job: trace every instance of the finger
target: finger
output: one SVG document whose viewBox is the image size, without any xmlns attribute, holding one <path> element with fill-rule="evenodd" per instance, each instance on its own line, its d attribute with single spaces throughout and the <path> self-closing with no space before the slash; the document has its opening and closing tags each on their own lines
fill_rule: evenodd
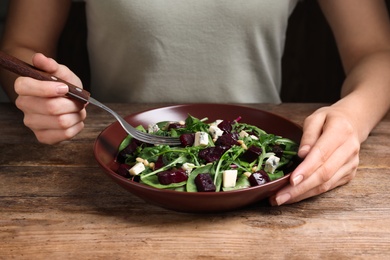
<svg viewBox="0 0 390 260">
<path fill-rule="evenodd" d="M 313 197 L 328 191 L 332 190 L 337 187 L 344 185 L 351 181 L 355 176 L 357 171 L 356 167 L 355 169 L 353 169 L 348 172 L 343 172 L 344 169 L 340 169 L 340 171 L 335 174 L 334 177 L 327 182 L 320 185 L 300 195 L 295 197 L 290 197 L 292 198 L 284 203 L 285 204 L 290 204 L 301 201 L 308 198 Z"/>
<path fill-rule="evenodd" d="M 37 68 L 38 68 L 49 73 L 53 73 L 57 71 L 59 68 L 59 64 L 53 59 L 45 56 L 44 54 L 40 53 L 36 53 L 32 58 L 33 65 Z"/>
<path fill-rule="evenodd" d="M 80 111 L 85 108 L 85 104 L 65 97 L 48 98 L 44 98 L 28 96 L 19 96 L 15 102 L 16 106 L 26 114 L 54 115 L 52 116 L 70 113 L 76 113 Z"/>
<path fill-rule="evenodd" d="M 275 195 L 269 198 L 269 203 L 273 206 L 279 206 L 283 204 L 290 204 L 298 202 L 308 198 L 316 196 L 323 193 L 323 190 L 328 189 L 325 187 L 329 187 L 328 191 L 329 190 L 331 190 L 335 188 L 346 184 L 352 180 L 356 173 L 356 171 L 351 171 L 351 173 L 347 175 L 346 175 L 340 179 L 336 179 L 338 174 L 335 175 L 335 180 L 333 183 L 333 179 L 329 180 L 326 184 L 325 182 L 322 187 L 316 187 L 301 195 L 296 197 L 291 197 L 291 196 L 288 192 L 286 193 L 282 193 L 283 196 L 279 195 Z M 284 195 L 285 194 L 289 194 L 287 195 L 286 195 L 286 199 L 284 202 L 280 200 Z M 290 188 L 291 186 L 290 185 L 285 188 Z"/>
<path fill-rule="evenodd" d="M 291 185 L 296 186 L 300 185 L 299 189 L 304 189 L 309 190 L 311 188 L 329 180 L 336 171 L 345 164 L 357 157 L 359 152 L 360 146 L 359 142 L 355 139 L 347 139 L 347 141 L 333 151 L 331 155 L 324 155 L 320 149 L 317 149 L 317 145 L 315 145 L 309 154 L 304 160 L 297 168 L 297 172 L 294 171 L 291 176 Z M 304 181 L 306 186 L 301 185 Z M 302 193 L 306 191 L 305 190 L 302 191 Z"/>
<path fill-rule="evenodd" d="M 339 149 L 330 159 L 326 164 L 318 169 L 318 171 L 314 172 L 302 183 L 296 186 L 289 185 L 278 192 L 273 199 L 275 205 L 280 205 L 285 203 L 298 201 L 303 198 L 320 194 L 338 186 L 339 180 L 347 176 L 349 180 L 355 176 L 348 173 L 355 173 L 359 163 L 359 156 L 354 151 L 350 157 L 340 157 L 341 154 L 345 154 L 344 149 Z"/>
<path fill-rule="evenodd" d="M 68 140 L 72 138 L 78 134 L 84 127 L 84 124 L 85 123 L 81 122 L 71 127 L 64 130 L 42 130 L 34 132 L 38 141 L 45 144 L 56 144 L 65 140 Z"/>
<path fill-rule="evenodd" d="M 58 64 L 54 59 L 46 57 L 46 56 L 40 53 L 36 53 L 33 57 L 33 62 L 34 66 L 40 69 L 56 76 L 77 86 L 83 88 L 82 83 L 80 79 L 66 66 L 61 64 Z"/>
<path fill-rule="evenodd" d="M 297 185 L 306 178 L 314 172 L 325 163 L 326 163 L 332 154 L 349 140 L 353 137 L 353 127 L 347 123 L 341 124 L 339 119 L 336 117 L 329 117 L 326 121 L 324 125 L 322 134 L 317 141 L 310 150 L 301 164 L 296 168 L 292 174 L 291 179 L 292 185 Z M 351 143 L 351 147 L 345 147 L 346 151 L 360 146 L 357 139 L 353 139 L 353 143 Z M 340 154 L 341 158 L 349 155 Z"/>
<path fill-rule="evenodd" d="M 65 130 L 74 126 L 85 120 L 86 116 L 86 112 L 87 111 L 83 110 L 78 113 L 72 113 L 55 116 L 38 115 L 38 114 L 25 115 L 24 124 L 35 132 L 43 130 Z"/>
<path fill-rule="evenodd" d="M 317 111 L 318 112 L 316 112 L 305 119 L 303 127 L 303 134 L 301 139 L 300 146 L 298 151 L 298 155 L 302 158 L 305 158 L 306 156 L 309 152 L 312 147 L 316 142 L 320 136 L 321 135 L 326 118 L 326 114 L 325 113 L 321 113 Z"/>
<path fill-rule="evenodd" d="M 20 96 L 24 96 L 47 97 L 56 97 L 63 96 L 68 93 L 69 89 L 67 85 L 61 82 L 41 81 L 27 77 L 18 77 L 15 81 L 14 85 L 16 93 Z"/>
</svg>

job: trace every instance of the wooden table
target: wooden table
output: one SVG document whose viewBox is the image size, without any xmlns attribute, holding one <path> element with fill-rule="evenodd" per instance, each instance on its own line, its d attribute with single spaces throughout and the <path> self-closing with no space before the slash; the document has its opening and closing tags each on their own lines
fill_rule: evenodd
<svg viewBox="0 0 390 260">
<path fill-rule="evenodd" d="M 23 126 L 21 112 L 9 104 L 0 104 L 0 259 L 199 259 L 390 259 L 390 113 L 376 128 L 361 148 L 361 161 L 356 178 L 348 184 L 324 194 L 296 204 L 272 208 L 265 202 L 232 212 L 213 214 L 191 214 L 174 212 L 148 204 L 129 193 L 110 180 L 97 165 L 93 155 L 93 143 L 98 134 L 113 121 L 113 117 L 99 109 L 91 106 L 87 109 L 89 114 L 84 131 L 72 140 L 53 146 L 39 144 L 31 132 Z M 279 114 L 301 124 L 304 118 L 322 104 L 283 104 L 279 105 L 256 105 L 252 106 Z M 108 104 L 123 115 L 159 105 L 142 105 Z"/>
</svg>

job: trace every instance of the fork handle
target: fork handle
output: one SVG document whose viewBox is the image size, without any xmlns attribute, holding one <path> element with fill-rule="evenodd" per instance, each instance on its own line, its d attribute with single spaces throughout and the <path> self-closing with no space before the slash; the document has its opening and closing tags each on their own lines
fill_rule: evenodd
<svg viewBox="0 0 390 260">
<path fill-rule="evenodd" d="M 66 81 L 59 78 L 41 70 L 37 69 L 37 68 L 14 57 L 9 55 L 4 52 L 0 51 L 0 66 L 7 70 L 8 70 L 19 75 L 33 78 L 37 80 L 48 81 L 56 81 L 61 82 L 65 84 L 69 87 L 69 91 L 66 95 L 70 97 L 75 98 L 82 101 L 87 104 L 90 96 L 89 92 Z"/>
</svg>

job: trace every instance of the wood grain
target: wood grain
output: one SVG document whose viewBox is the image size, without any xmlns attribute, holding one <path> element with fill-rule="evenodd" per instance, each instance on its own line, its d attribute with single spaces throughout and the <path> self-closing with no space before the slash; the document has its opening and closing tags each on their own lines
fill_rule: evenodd
<svg viewBox="0 0 390 260">
<path fill-rule="evenodd" d="M 93 143 L 98 134 L 115 119 L 93 106 L 88 107 L 88 117 L 84 131 L 74 139 L 54 146 L 39 144 L 31 132 L 23 126 L 23 114 L 9 104 L 0 104 L 0 259 L 219 259 L 387 259 L 390 255 L 390 196 L 388 189 L 390 182 L 390 115 L 388 114 L 362 146 L 361 161 L 356 178 L 349 184 L 313 198 L 291 205 L 272 208 L 265 202 L 232 212 L 213 214 L 190 214 L 173 212 L 148 204 L 129 193 L 111 181 L 98 166 L 93 156 Z M 322 105 L 320 104 L 283 104 L 279 105 L 251 105 L 283 116 L 301 124 L 306 116 Z M 108 104 L 123 116 L 160 105 Z"/>
</svg>

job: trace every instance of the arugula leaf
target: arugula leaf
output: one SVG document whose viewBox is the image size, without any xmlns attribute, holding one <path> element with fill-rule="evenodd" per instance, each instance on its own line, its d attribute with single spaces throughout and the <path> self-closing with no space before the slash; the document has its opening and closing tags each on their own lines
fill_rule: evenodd
<svg viewBox="0 0 390 260">
<path fill-rule="evenodd" d="M 122 141 L 119 146 L 118 150 L 119 152 L 126 148 L 130 143 L 133 138 L 131 135 L 127 135 Z"/>
<path fill-rule="evenodd" d="M 161 189 L 174 189 L 185 186 L 186 185 L 186 181 L 185 181 L 178 183 L 173 183 L 166 185 L 160 184 L 159 180 L 157 175 L 152 175 L 141 179 L 142 181 L 140 182 L 150 186 Z"/>
<path fill-rule="evenodd" d="M 174 160 L 172 161 L 168 164 L 160 168 L 159 169 L 146 174 L 141 174 L 140 176 L 141 180 L 143 180 L 148 177 L 152 175 L 156 175 L 158 173 L 169 169 L 175 166 L 177 165 L 175 164 L 182 164 L 186 162 L 187 161 L 186 158 L 185 154 L 182 154 Z"/>
<path fill-rule="evenodd" d="M 239 177 L 238 175 L 237 181 L 235 187 L 226 188 L 224 187 L 223 186 L 222 190 L 225 191 L 237 190 L 247 188 L 251 186 L 249 181 L 248 177 L 243 174 L 242 173 Z"/>
<path fill-rule="evenodd" d="M 276 180 L 284 176 L 284 172 L 282 171 L 275 171 L 273 174 L 267 173 L 270 179 L 270 181 Z"/>
</svg>

